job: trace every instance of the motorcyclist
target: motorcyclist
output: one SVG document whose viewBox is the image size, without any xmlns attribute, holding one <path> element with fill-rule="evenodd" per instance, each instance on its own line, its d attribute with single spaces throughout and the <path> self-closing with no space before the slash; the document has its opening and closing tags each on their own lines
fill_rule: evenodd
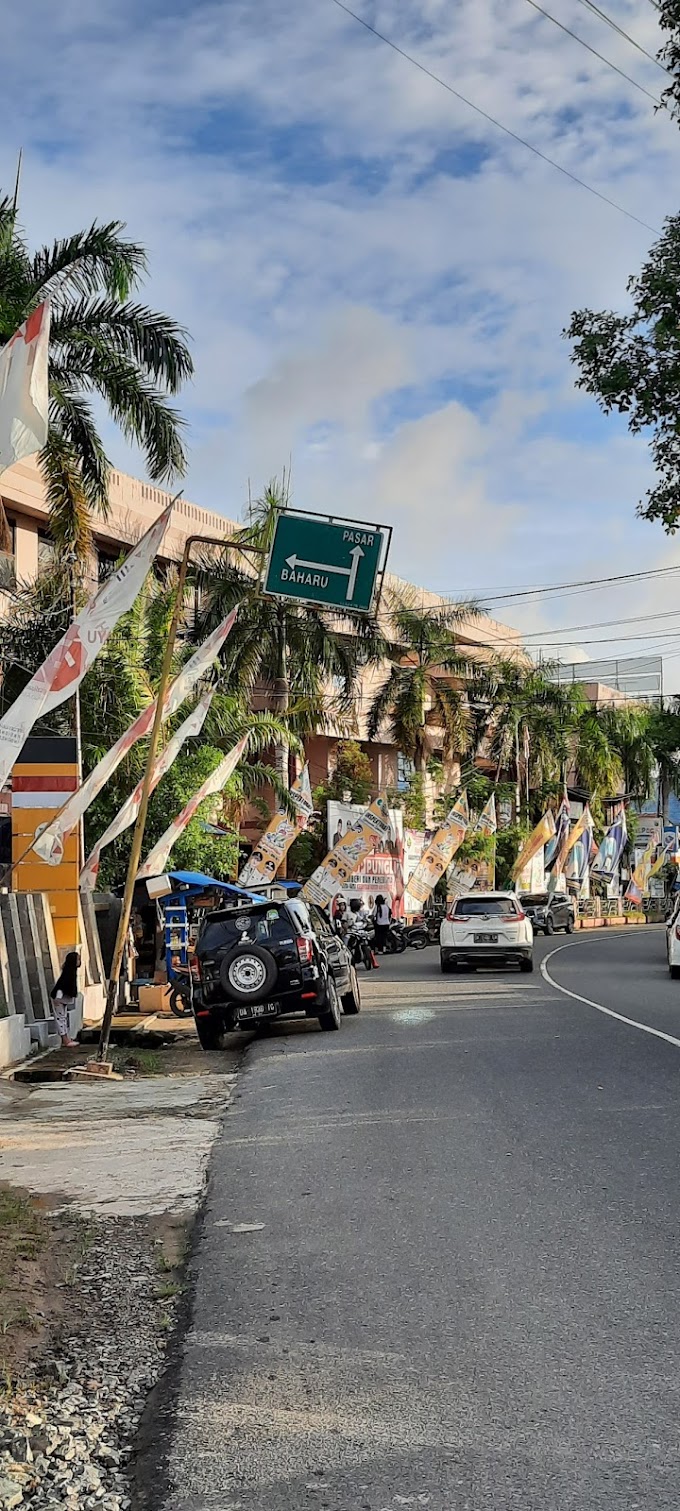
<svg viewBox="0 0 680 1511">
<path fill-rule="evenodd" d="M 346 901 L 340 900 L 337 904 L 335 913 L 334 926 L 337 933 L 342 937 L 346 937 L 350 930 L 352 922 L 348 914 Z"/>
</svg>

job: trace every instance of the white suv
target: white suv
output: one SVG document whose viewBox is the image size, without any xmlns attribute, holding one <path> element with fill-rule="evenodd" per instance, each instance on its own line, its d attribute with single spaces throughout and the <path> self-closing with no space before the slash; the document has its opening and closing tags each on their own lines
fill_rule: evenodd
<svg viewBox="0 0 680 1511">
<path fill-rule="evenodd" d="M 533 932 L 531 922 L 523 911 L 516 895 L 508 892 L 477 893 L 459 898 L 450 905 L 440 930 L 440 956 L 442 972 L 449 972 L 457 963 L 472 966 L 496 961 L 505 964 L 518 963 L 523 972 L 533 972 Z"/>
</svg>

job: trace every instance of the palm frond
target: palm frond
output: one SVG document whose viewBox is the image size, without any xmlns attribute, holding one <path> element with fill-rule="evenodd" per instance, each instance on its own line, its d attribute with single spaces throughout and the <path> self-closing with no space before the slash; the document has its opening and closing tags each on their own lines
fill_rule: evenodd
<svg viewBox="0 0 680 1511">
<path fill-rule="evenodd" d="M 58 312 L 60 297 L 73 294 L 88 295 L 103 290 L 121 301 L 127 298 L 131 289 L 140 281 L 147 268 L 146 254 L 141 246 L 120 236 L 125 227 L 124 222 L 114 221 L 104 224 L 93 223 L 89 230 L 77 232 L 72 236 L 55 240 L 51 246 L 42 248 L 31 260 L 26 296 L 29 305 L 49 295 L 55 300 Z"/>
<path fill-rule="evenodd" d="M 56 313 L 52 323 L 51 339 L 57 349 L 65 347 L 70 362 L 77 361 L 79 375 L 92 377 L 91 354 L 112 352 L 134 363 L 157 382 L 161 381 L 172 394 L 193 374 L 193 362 L 188 348 L 186 331 L 167 316 L 138 304 L 128 303 L 122 304 L 111 298 L 82 298 L 66 305 Z"/>
</svg>

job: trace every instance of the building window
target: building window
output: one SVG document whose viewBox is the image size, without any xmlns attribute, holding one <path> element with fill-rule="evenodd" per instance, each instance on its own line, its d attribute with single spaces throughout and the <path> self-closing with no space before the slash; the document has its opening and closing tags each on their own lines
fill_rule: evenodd
<svg viewBox="0 0 680 1511">
<path fill-rule="evenodd" d="M 397 788 L 400 792 L 409 790 L 415 770 L 414 762 L 405 756 L 402 752 L 398 752 L 397 759 Z"/>
<path fill-rule="evenodd" d="M 10 550 L 0 552 L 0 590 L 16 587 L 17 576 L 16 571 L 16 526 L 14 521 L 7 518 L 7 524 L 10 540 Z"/>
<path fill-rule="evenodd" d="M 110 554 L 99 549 L 97 551 L 97 563 L 98 581 L 100 584 L 107 580 L 115 570 L 119 561 L 121 553 Z"/>
<path fill-rule="evenodd" d="M 55 565 L 55 544 L 48 532 L 39 529 L 38 534 L 38 568 L 39 572 L 48 571 Z"/>
</svg>

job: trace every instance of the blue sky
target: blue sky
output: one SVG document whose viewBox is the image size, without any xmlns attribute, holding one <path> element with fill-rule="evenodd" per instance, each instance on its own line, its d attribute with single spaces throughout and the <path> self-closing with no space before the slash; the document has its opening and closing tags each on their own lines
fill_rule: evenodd
<svg viewBox="0 0 680 1511">
<path fill-rule="evenodd" d="M 251 482 L 255 492 L 292 457 L 294 500 L 306 508 L 330 509 L 394 524 L 393 569 L 442 592 L 468 592 L 680 564 L 680 546 L 634 515 L 650 479 L 646 445 L 576 392 L 562 329 L 574 307 L 622 305 L 627 275 L 638 268 L 653 237 L 503 136 L 351 21 L 329 0 L 233 0 L 188 4 L 27 0 L 20 8 L 4 0 L 0 180 L 11 183 L 18 146 L 26 151 L 21 214 L 34 242 L 97 218 L 121 217 L 150 250 L 148 299 L 184 322 L 192 334 L 197 379 L 182 399 L 191 441 L 187 496 L 238 517 Z M 652 103 L 519 0 L 356 0 L 363 15 L 476 103 L 654 227 L 677 208 L 680 131 Z M 526 632 L 674 608 L 677 578 L 648 585 L 503 611 Z M 664 76 L 576 0 L 547 0 L 546 8 L 654 92 Z M 653 53 L 659 43 L 650 0 L 607 0 L 610 13 Z M 140 463 L 111 432 L 106 439 L 115 464 L 140 472 Z M 680 629 L 669 656 L 668 686 L 680 686 Z M 636 649 L 624 639 L 590 648 L 593 656 Z"/>
</svg>

